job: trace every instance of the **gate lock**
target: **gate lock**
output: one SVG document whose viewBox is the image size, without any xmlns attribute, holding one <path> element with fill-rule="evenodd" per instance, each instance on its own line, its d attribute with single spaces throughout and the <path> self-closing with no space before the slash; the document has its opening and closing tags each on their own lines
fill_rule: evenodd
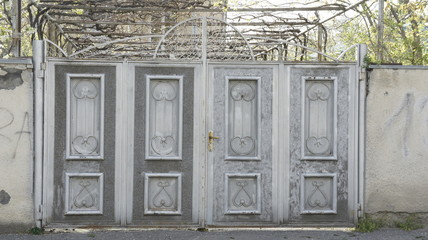
<svg viewBox="0 0 428 240">
<path fill-rule="evenodd" d="M 213 131 L 211 131 L 213 130 L 209 131 L 208 136 L 208 149 L 211 153 L 213 151 L 214 147 L 214 141 L 212 140 L 216 139 L 219 139 L 219 137 L 215 136 L 214 135 Z"/>
</svg>

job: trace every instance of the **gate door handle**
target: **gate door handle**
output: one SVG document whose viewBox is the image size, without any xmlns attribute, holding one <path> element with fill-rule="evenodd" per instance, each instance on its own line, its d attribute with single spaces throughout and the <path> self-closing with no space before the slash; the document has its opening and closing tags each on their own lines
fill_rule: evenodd
<svg viewBox="0 0 428 240">
<path fill-rule="evenodd" d="M 221 138 L 220 137 L 214 136 L 214 134 L 212 130 L 210 132 L 209 130 L 208 137 L 208 150 L 211 152 L 214 148 L 213 143 L 214 145 L 214 141 L 212 140 L 217 139 Z"/>
</svg>

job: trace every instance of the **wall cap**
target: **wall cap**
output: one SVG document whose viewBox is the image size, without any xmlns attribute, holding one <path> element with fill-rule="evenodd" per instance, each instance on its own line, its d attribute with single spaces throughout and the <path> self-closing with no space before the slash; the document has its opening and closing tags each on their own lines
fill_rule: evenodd
<svg viewBox="0 0 428 240">
<path fill-rule="evenodd" d="M 369 65 L 368 68 L 371 69 L 413 69 L 428 70 L 428 66 L 416 65 Z"/>
<path fill-rule="evenodd" d="M 0 59 L 0 64 L 27 64 L 32 65 L 32 59 L 30 58 L 12 58 L 10 59 Z"/>
</svg>

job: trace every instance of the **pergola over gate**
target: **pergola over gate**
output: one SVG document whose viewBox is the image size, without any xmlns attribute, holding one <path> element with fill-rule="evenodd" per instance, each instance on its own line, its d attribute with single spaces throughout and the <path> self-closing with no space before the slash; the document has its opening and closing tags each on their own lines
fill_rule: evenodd
<svg viewBox="0 0 428 240">
<path fill-rule="evenodd" d="M 75 52 L 69 53 L 50 40 L 44 39 L 47 44 L 46 48 L 48 57 L 63 57 L 77 59 L 122 59 L 145 60 L 172 60 L 201 61 L 205 60 L 214 61 L 294 61 L 298 60 L 305 61 L 325 61 L 340 62 L 343 57 L 350 51 L 355 48 L 358 44 L 353 45 L 344 51 L 337 57 L 330 56 L 325 53 L 309 47 L 289 41 L 264 37 L 248 37 L 241 33 L 236 27 L 221 19 L 210 17 L 198 17 L 185 20 L 173 26 L 162 35 L 146 35 L 123 38 L 96 44 Z M 132 45 L 132 50 L 128 47 Z"/>
</svg>

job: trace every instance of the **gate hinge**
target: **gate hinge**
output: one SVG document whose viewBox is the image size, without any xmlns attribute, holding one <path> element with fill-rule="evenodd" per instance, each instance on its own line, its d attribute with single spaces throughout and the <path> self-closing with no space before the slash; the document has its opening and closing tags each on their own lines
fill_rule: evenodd
<svg viewBox="0 0 428 240">
<path fill-rule="evenodd" d="M 361 203 L 358 203 L 357 206 L 357 217 L 360 218 L 362 217 L 362 208 Z"/>
<path fill-rule="evenodd" d="M 360 71 L 358 75 L 360 75 L 358 77 L 359 81 L 363 81 L 367 79 L 366 74 L 366 72 L 364 71 Z"/>
<path fill-rule="evenodd" d="M 41 204 L 39 205 L 38 206 L 36 210 L 35 217 L 36 221 L 42 221 L 43 217 L 43 210 L 44 206 Z"/>
<path fill-rule="evenodd" d="M 44 78 L 44 73 L 46 70 L 47 66 L 46 62 L 42 62 L 42 64 L 41 62 L 39 68 L 37 68 L 35 69 L 36 77 L 40 78 Z"/>
</svg>

